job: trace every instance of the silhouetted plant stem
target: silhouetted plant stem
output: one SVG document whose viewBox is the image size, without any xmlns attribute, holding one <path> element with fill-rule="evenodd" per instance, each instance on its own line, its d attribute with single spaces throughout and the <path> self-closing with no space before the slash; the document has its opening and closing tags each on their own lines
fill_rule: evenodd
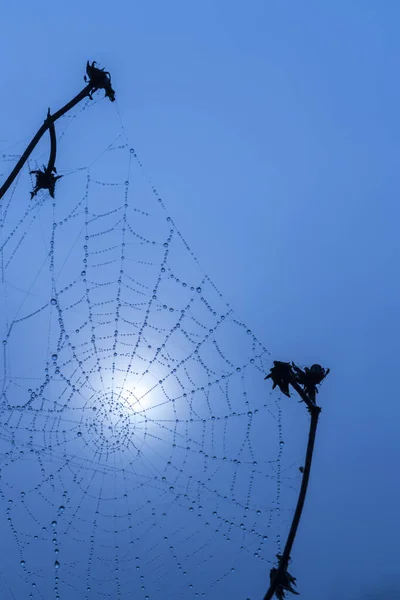
<svg viewBox="0 0 400 600">
<path fill-rule="evenodd" d="M 50 122 L 49 123 L 50 145 L 50 153 L 47 170 L 50 174 L 55 169 L 56 151 L 57 146 L 56 139 L 56 134 L 55 129 L 54 122 L 55 121 L 51 120 L 50 109 L 49 109 L 47 118 Z"/>
<path fill-rule="evenodd" d="M 303 474 L 301 486 L 297 503 L 291 526 L 283 553 L 279 563 L 277 572 L 271 583 L 269 588 L 263 600 L 271 600 L 275 592 L 278 582 L 283 574 L 287 569 L 290 558 L 292 548 L 297 531 L 305 501 L 308 486 L 311 467 L 318 420 L 321 408 L 315 404 L 299 386 L 296 381 L 292 380 L 291 384 L 306 404 L 311 416 L 307 447 Z"/>
<path fill-rule="evenodd" d="M 58 111 L 53 114 L 48 116 L 33 138 L 20 158 L 12 171 L 0 189 L 0 200 L 3 197 L 19 173 L 32 152 L 46 131 L 50 128 L 50 136 L 52 136 L 52 128 L 55 136 L 54 127 L 55 121 L 64 115 L 82 100 L 89 95 L 90 91 L 93 89 L 93 85 L 89 83 L 74 98 Z M 55 160 L 55 143 L 52 147 L 54 150 L 54 162 Z M 52 158 L 50 155 L 49 166 Z"/>
</svg>

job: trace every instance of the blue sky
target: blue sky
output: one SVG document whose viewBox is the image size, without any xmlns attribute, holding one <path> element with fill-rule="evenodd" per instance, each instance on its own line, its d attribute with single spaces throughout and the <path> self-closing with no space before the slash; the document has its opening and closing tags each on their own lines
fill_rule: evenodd
<svg viewBox="0 0 400 600">
<path fill-rule="evenodd" d="M 399 528 L 397 513 L 400 489 L 396 476 L 399 455 L 398 428 L 399 411 L 395 389 L 399 329 L 398 238 L 399 86 L 397 77 L 399 58 L 398 24 L 400 9 L 397 2 L 250 2 L 205 1 L 201 3 L 171 2 L 69 3 L 66 9 L 44 2 L 3 8 L 0 42 L 3 67 L 2 121 L 0 139 L 10 143 L 33 135 L 50 105 L 54 111 L 80 89 L 85 61 L 93 58 L 112 73 L 118 109 L 126 133 L 178 227 L 210 277 L 239 316 L 276 358 L 307 364 L 318 362 L 333 369 L 319 396 L 323 408 L 309 495 L 293 553 L 293 566 L 302 596 L 317 600 L 326 585 L 324 597 L 356 600 L 385 586 L 398 585 L 396 553 Z M 60 146 L 58 164 L 62 173 L 62 157 L 73 162 L 72 146 Z M 308 427 L 303 418 L 296 440 L 301 452 Z M 101 117 L 107 119 L 106 107 L 102 108 Z"/>
</svg>

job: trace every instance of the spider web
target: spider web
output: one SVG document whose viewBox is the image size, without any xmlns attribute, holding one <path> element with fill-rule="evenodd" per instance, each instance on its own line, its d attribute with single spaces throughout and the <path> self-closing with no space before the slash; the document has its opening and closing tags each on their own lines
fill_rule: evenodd
<svg viewBox="0 0 400 600">
<path fill-rule="evenodd" d="M 239 320 L 200 266 L 149 180 L 134 149 L 128 144 L 118 110 L 108 103 L 91 101 L 56 123 L 58 143 L 57 165 L 63 177 L 57 184 L 55 201 L 43 190 L 31 201 L 28 193 L 35 187 L 29 171 L 47 162 L 49 143 L 46 136 L 0 205 L 1 230 L 0 247 L 1 274 L 0 365 L 0 533 L 2 598 L 73 598 L 78 599 L 113 598 L 261 598 L 268 586 L 269 570 L 290 522 L 299 482 L 297 451 L 283 436 L 283 419 L 279 396 L 263 380 L 272 363 L 269 353 L 248 327 Z M 3 149 L 2 180 L 8 174 L 25 145 Z"/>
</svg>

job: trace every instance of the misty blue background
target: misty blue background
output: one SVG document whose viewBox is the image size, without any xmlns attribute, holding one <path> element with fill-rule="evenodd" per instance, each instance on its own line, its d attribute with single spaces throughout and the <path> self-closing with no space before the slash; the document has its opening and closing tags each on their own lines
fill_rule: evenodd
<svg viewBox="0 0 400 600">
<path fill-rule="evenodd" d="M 309 494 L 293 553 L 293 566 L 301 594 L 311 600 L 322 597 L 354 600 L 380 588 L 395 589 L 399 571 L 397 558 L 399 483 L 398 403 L 396 389 L 399 323 L 397 312 L 399 296 L 398 272 L 399 54 L 398 28 L 400 8 L 396 2 L 207 2 L 195 4 L 186 2 L 76 3 L 58 7 L 46 2 L 3 7 L 0 46 L 3 59 L 1 140 L 14 141 L 31 135 L 43 118 L 48 105 L 58 109 L 79 87 L 86 58 L 94 59 L 111 72 L 125 129 L 176 223 L 206 271 L 241 318 L 277 358 L 331 366 L 332 373 L 321 391 L 322 415 Z M 306 436 L 304 421 L 298 435 Z"/>
</svg>

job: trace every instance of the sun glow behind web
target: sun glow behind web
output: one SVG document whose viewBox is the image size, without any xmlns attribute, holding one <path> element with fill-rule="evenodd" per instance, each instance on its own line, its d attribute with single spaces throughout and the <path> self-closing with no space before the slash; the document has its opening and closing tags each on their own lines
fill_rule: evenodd
<svg viewBox="0 0 400 600">
<path fill-rule="evenodd" d="M 238 597 L 260 598 L 267 587 L 269 568 L 288 524 L 288 507 L 292 510 L 298 481 L 296 451 L 283 436 L 281 403 L 268 394 L 263 379 L 272 362 L 264 346 L 234 313 L 200 266 L 147 178 L 136 154 L 124 137 L 115 107 L 91 101 L 56 127 L 59 135 L 58 171 L 64 175 L 57 185 L 55 202 L 43 191 L 30 203 L 31 182 L 27 168 L 1 204 L 1 294 L 5 304 L 0 323 L 3 348 L 0 365 L 1 413 L 0 454 L 1 482 L 0 507 L 7 516 L 0 524 L 0 549 L 5 557 L 3 575 L 4 598 L 31 597 L 38 600 L 52 596 L 84 598 L 159 598 L 226 597 L 235 588 Z M 31 169 L 43 163 L 49 146 L 44 139 L 29 165 Z M 13 570 L 18 561 L 20 576 L 7 584 L 7 570 Z M 6 153 L 3 167 L 12 165 L 16 157 Z"/>
</svg>

